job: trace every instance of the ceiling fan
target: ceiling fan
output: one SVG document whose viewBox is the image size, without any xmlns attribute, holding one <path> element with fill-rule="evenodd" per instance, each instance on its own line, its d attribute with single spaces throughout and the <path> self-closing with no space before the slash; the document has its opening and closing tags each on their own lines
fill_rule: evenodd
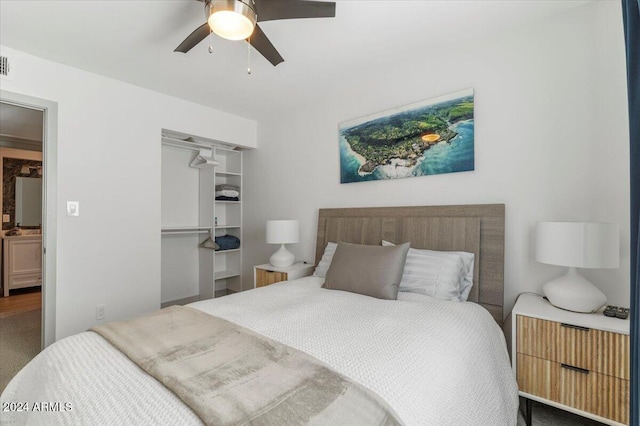
<svg viewBox="0 0 640 426">
<path fill-rule="evenodd" d="M 282 57 L 261 29 L 257 23 L 266 21 L 288 19 L 312 18 L 335 17 L 335 2 L 296 0 L 196 0 L 204 2 L 206 22 L 190 34 L 174 51 L 186 53 L 207 37 L 212 31 L 222 37 L 232 40 L 246 40 L 263 56 L 275 66 L 284 61 Z"/>
</svg>

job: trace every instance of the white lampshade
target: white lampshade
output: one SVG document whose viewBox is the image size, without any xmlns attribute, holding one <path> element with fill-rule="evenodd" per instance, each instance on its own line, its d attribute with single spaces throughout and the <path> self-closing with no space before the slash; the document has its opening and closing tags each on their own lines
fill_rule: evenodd
<svg viewBox="0 0 640 426">
<path fill-rule="evenodd" d="M 544 294 L 554 306 L 571 311 L 588 313 L 596 311 L 607 302 L 606 296 L 595 286 L 577 272 L 576 268 L 615 268 L 619 266 L 619 225 L 610 223 L 576 222 L 538 222 L 537 227 L 536 258 L 538 262 L 569 267 L 567 273 L 546 283 L 543 287 Z"/>
<path fill-rule="evenodd" d="M 572 267 L 587 268 L 619 268 L 619 225 L 611 223 L 577 222 L 538 222 L 537 230 L 536 260 L 542 263 Z"/>
<path fill-rule="evenodd" d="M 268 220 L 266 227 L 266 242 L 269 244 L 290 244 L 299 242 L 299 224 L 297 220 Z"/>
</svg>

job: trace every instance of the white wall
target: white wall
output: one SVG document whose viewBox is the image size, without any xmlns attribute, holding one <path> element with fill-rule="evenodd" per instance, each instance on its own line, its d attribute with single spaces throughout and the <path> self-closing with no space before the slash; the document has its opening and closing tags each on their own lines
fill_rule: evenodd
<svg viewBox="0 0 640 426">
<path fill-rule="evenodd" d="M 58 260 L 56 326 L 56 339 L 87 329 L 95 323 L 96 305 L 105 304 L 107 320 L 125 318 L 160 307 L 161 144 L 160 131 L 164 128 L 251 147 L 256 147 L 256 122 L 63 65 L 44 60 L 7 47 L 0 47 L 3 55 L 9 56 L 15 68 L 14 80 L 3 80 L 1 89 L 58 102 Z M 79 201 L 81 216 L 76 218 L 66 217 L 64 211 L 67 200 Z"/>
<path fill-rule="evenodd" d="M 599 271 L 592 276 L 614 304 L 629 306 L 628 224 L 629 220 L 628 135 L 621 10 L 619 2 L 599 2 L 572 10 L 556 18 L 483 45 L 462 48 L 440 57 L 426 57 L 409 64 L 392 64 L 388 69 L 365 70 L 340 85 L 349 89 L 329 96 L 322 102 L 271 116 L 259 121 L 260 148 L 245 155 L 244 289 L 251 286 L 251 265 L 264 263 L 276 248 L 263 243 L 266 219 L 299 218 L 301 225 L 301 243 L 291 246 L 299 260 L 314 261 L 317 209 L 327 207 L 506 203 L 505 302 L 508 313 L 520 291 L 540 291 L 544 281 L 562 273 L 562 268 L 539 264 L 534 260 L 532 234 L 536 220 L 594 220 L 619 222 L 622 229 L 622 263 L 618 271 Z M 347 184 L 339 184 L 338 123 L 343 121 L 470 87 L 475 89 L 475 171 L 398 180 Z"/>
</svg>

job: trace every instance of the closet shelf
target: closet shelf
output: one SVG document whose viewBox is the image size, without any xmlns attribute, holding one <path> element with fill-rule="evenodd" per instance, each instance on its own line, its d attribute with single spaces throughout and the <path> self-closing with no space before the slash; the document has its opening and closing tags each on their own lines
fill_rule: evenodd
<svg viewBox="0 0 640 426">
<path fill-rule="evenodd" d="M 216 255 L 221 254 L 231 253 L 235 252 L 239 252 L 241 250 L 239 247 L 238 249 L 220 250 L 215 251 L 215 253 Z"/>
<path fill-rule="evenodd" d="M 237 271 L 229 270 L 230 271 L 223 270 L 225 271 L 219 271 L 215 272 L 215 279 L 218 280 L 239 276 L 241 274 Z"/>
<path fill-rule="evenodd" d="M 214 227 L 216 228 L 214 229 L 228 229 L 241 228 L 241 226 L 239 225 L 219 225 Z"/>
<path fill-rule="evenodd" d="M 215 203 L 220 204 L 240 204 L 240 201 L 233 201 L 219 200 L 215 200 Z"/>
<path fill-rule="evenodd" d="M 180 234 L 196 234 L 211 233 L 211 227 L 165 227 L 161 229 L 161 234 L 165 235 Z"/>
<path fill-rule="evenodd" d="M 216 175 L 221 176 L 241 176 L 241 173 L 232 172 L 220 171 L 215 171 Z"/>
<path fill-rule="evenodd" d="M 171 137 L 163 136 L 162 139 L 162 144 L 166 145 L 194 150 L 205 149 L 211 150 L 215 146 L 212 144 L 195 142 L 172 138 Z"/>
<path fill-rule="evenodd" d="M 180 132 L 163 129 L 162 134 L 162 143 L 169 145 L 174 145 L 186 148 L 204 148 L 208 149 L 215 148 L 224 151 L 238 152 L 238 146 L 230 144 L 226 142 L 218 140 L 189 134 Z"/>
</svg>

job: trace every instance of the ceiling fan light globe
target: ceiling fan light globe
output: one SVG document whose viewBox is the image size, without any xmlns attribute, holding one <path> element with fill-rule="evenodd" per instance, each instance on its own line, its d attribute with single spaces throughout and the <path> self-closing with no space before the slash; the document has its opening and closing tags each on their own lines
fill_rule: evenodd
<svg viewBox="0 0 640 426">
<path fill-rule="evenodd" d="M 221 37 L 231 40 L 243 40 L 248 38 L 253 32 L 257 19 L 255 12 L 250 6 L 243 2 L 238 0 L 213 0 L 207 4 L 209 11 L 208 23 L 212 31 Z"/>
<path fill-rule="evenodd" d="M 235 12 L 229 11 L 220 11 L 211 15 L 208 22 L 213 32 L 222 37 L 231 40 L 242 40 L 247 38 L 252 34 L 254 27 L 253 23 L 246 17 Z"/>
</svg>

